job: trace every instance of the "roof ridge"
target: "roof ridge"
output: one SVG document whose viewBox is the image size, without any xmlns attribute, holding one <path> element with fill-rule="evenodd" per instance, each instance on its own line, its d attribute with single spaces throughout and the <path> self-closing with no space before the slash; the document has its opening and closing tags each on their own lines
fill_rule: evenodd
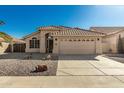
<svg viewBox="0 0 124 93">
<path fill-rule="evenodd" d="M 92 30 L 82 29 L 73 29 L 74 30 L 83 31 L 87 32 L 87 31 L 91 33 L 96 33 L 103 34 L 105 33 L 97 32 L 93 32 Z M 67 30 L 71 30 L 72 29 L 67 29 Z"/>
</svg>

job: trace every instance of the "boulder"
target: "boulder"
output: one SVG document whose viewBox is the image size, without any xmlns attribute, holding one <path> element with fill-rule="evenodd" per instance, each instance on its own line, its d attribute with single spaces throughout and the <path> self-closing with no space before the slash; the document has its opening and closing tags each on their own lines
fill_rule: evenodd
<svg viewBox="0 0 124 93">
<path fill-rule="evenodd" d="M 52 58 L 50 54 L 48 55 L 47 56 L 48 61 L 49 60 L 53 59 Z"/>
<path fill-rule="evenodd" d="M 37 65 L 37 67 L 35 67 L 35 71 L 38 72 L 43 72 L 48 70 L 47 66 L 45 65 Z"/>
</svg>

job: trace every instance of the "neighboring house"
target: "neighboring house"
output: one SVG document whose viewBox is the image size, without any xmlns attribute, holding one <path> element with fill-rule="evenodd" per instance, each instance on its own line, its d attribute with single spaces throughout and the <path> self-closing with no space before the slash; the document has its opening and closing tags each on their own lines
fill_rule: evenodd
<svg viewBox="0 0 124 93">
<path fill-rule="evenodd" d="M 111 53 L 119 53 L 124 51 L 124 39 L 123 41 L 124 35 L 124 28 L 122 27 L 91 27 L 90 30 L 87 30 L 78 28 L 74 28 L 62 26 L 49 26 L 45 27 L 40 27 L 38 30 L 38 31 L 26 36 L 23 38 L 26 44 L 26 52 L 35 52 L 46 53 L 63 54 L 94 54 Z M 120 41 L 121 39 L 121 43 Z"/>
<path fill-rule="evenodd" d="M 123 53 L 124 51 L 124 27 L 92 27 L 89 29 L 95 32 L 103 33 L 104 35 L 102 38 L 102 53 Z"/>
<path fill-rule="evenodd" d="M 22 39 L 13 38 L 11 41 L 10 46 L 11 44 L 10 50 L 11 48 L 11 52 L 25 52 L 26 45 L 25 47 L 25 41 L 21 40 Z"/>
<path fill-rule="evenodd" d="M 11 42 L 7 42 L 2 38 L 0 36 L 0 53 L 11 52 L 25 52 L 25 46 L 26 48 L 25 43 L 23 40 L 13 38 Z"/>
<path fill-rule="evenodd" d="M 25 44 L 25 41 L 23 40 L 14 38 L 7 34 L 3 32 L 0 32 L 0 53 L 11 52 L 25 52 L 25 46 L 26 48 Z"/>
<path fill-rule="evenodd" d="M 6 52 L 7 49 L 9 45 L 9 43 L 5 42 L 5 41 L 1 36 L 0 38 L 0 53 L 2 53 Z"/>
</svg>

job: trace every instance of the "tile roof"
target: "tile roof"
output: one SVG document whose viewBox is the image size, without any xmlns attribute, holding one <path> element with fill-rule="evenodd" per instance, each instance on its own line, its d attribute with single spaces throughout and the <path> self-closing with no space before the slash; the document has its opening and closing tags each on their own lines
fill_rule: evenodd
<svg viewBox="0 0 124 93">
<path fill-rule="evenodd" d="M 22 38 L 25 39 L 31 36 L 40 32 L 41 31 L 58 31 L 56 32 L 55 32 L 51 35 L 54 36 L 104 36 L 104 34 L 98 32 L 94 32 L 90 30 L 81 29 L 76 27 L 76 28 L 69 27 L 65 26 L 45 26 L 43 27 L 39 27 L 37 32 L 35 32 L 24 37 Z"/>
<path fill-rule="evenodd" d="M 124 30 L 124 27 L 92 27 L 89 29 L 95 32 L 98 32 L 103 33 L 107 35 L 116 33 L 120 31 Z"/>
<path fill-rule="evenodd" d="M 59 32 L 53 33 L 52 37 L 53 36 L 104 36 L 104 34 L 90 31 L 91 30 L 78 29 L 72 28 L 74 29 L 66 29 Z"/>
<path fill-rule="evenodd" d="M 43 26 L 45 27 L 40 27 L 39 30 L 42 31 L 46 30 L 50 30 L 57 31 L 55 30 L 59 31 L 65 29 L 71 29 L 71 27 L 61 26 L 45 26 L 47 27 Z"/>
<path fill-rule="evenodd" d="M 61 32 L 56 32 L 51 35 L 54 36 L 103 36 L 103 34 L 101 33 L 93 32 L 89 30 L 82 29 L 75 27 L 77 28 L 73 28 L 65 26 L 48 26 L 46 27 L 42 27 L 38 28 L 42 31 L 42 30 L 45 31 L 43 30 L 49 31 L 47 30 L 51 31 L 50 30 L 56 31 L 60 31 Z"/>
<path fill-rule="evenodd" d="M 13 37 L 12 42 L 17 43 L 24 43 L 26 42 L 20 39 L 14 38 Z"/>
<path fill-rule="evenodd" d="M 25 39 L 33 35 L 40 33 L 40 31 L 35 31 L 37 32 L 34 32 L 23 37 L 23 39 Z"/>
</svg>

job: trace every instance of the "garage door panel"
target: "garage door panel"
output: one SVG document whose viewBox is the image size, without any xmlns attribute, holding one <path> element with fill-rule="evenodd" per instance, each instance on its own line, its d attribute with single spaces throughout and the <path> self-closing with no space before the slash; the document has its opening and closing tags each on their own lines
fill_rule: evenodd
<svg viewBox="0 0 124 93">
<path fill-rule="evenodd" d="M 65 41 L 67 42 L 60 42 L 60 53 L 63 54 L 95 54 L 95 42 L 87 41 L 89 42 L 71 42 Z"/>
</svg>

